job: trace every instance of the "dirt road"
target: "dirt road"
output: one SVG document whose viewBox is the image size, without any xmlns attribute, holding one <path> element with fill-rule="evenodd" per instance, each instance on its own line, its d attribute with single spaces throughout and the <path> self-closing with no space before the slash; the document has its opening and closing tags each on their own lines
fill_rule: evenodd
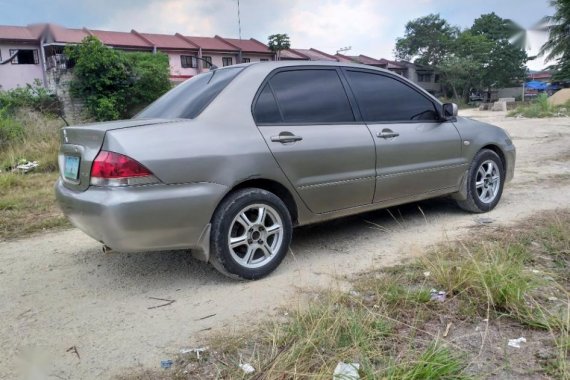
<svg viewBox="0 0 570 380">
<path fill-rule="evenodd" d="M 82 379 L 107 378 L 130 367 L 158 368 L 162 359 L 172 358 L 179 349 L 200 342 L 204 335 L 223 326 L 236 327 L 252 323 L 283 305 L 295 301 L 296 289 L 333 284 L 337 275 L 346 275 L 375 267 L 394 264 L 423 253 L 426 247 L 443 239 L 477 232 L 478 216 L 464 213 L 447 200 L 440 199 L 391 209 L 393 217 L 386 211 L 379 211 L 296 230 L 291 254 L 272 276 L 259 281 L 240 283 L 223 278 L 207 265 L 194 260 L 186 253 L 102 254 L 100 245 L 77 230 L 46 234 L 22 240 L 0 243 L 0 379 L 16 378 L 19 372 L 37 370 L 54 379 Z M 469 115 L 498 125 L 510 131 L 518 150 L 515 180 L 509 184 L 498 207 L 482 217 L 492 218 L 494 225 L 510 224 L 537 211 L 570 206 L 570 119 L 527 120 L 506 118 L 498 113 L 469 111 Z M 151 308 L 167 303 L 150 297 L 176 301 L 167 306 Z"/>
</svg>

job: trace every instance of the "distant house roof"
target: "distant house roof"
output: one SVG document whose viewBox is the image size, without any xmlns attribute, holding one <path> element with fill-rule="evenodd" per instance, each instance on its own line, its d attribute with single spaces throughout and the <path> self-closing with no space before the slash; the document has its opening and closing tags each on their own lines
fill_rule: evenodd
<svg viewBox="0 0 570 380">
<path fill-rule="evenodd" d="M 550 72 L 542 71 L 543 72 L 539 72 L 529 73 L 527 77 L 529 79 L 549 79 L 553 76 L 552 75 Z"/>
<path fill-rule="evenodd" d="M 31 28 L 19 26 L 4 26 L 0 25 L 0 40 L 22 41 L 27 42 L 33 42 L 39 40 L 39 33 L 35 33 Z"/>
<path fill-rule="evenodd" d="M 340 62 L 350 63 L 354 63 L 355 61 L 355 60 L 348 56 L 338 53 L 336 53 L 335 56 L 338 60 Z"/>
<path fill-rule="evenodd" d="M 98 38 L 104 44 L 113 46 L 122 47 L 145 48 L 152 48 L 152 45 L 134 33 L 126 32 L 107 31 L 99 30 L 93 30 L 85 29 L 86 32 Z"/>
<path fill-rule="evenodd" d="M 258 53 L 273 54 L 273 53 L 268 46 L 252 38 L 248 40 L 229 38 L 225 38 L 217 36 L 215 37 L 220 38 L 225 42 L 247 53 Z"/>
<path fill-rule="evenodd" d="M 89 36 L 88 32 L 83 29 L 64 28 L 58 25 L 50 25 L 50 29 L 54 42 L 65 43 L 80 43 L 85 37 Z"/>
<path fill-rule="evenodd" d="M 395 61 L 388 60 L 383 58 L 382 57 L 379 61 L 381 66 L 387 69 L 405 69 L 405 66 Z"/>
<path fill-rule="evenodd" d="M 198 49 L 198 46 L 191 43 L 178 35 L 155 34 L 149 33 L 139 33 L 133 30 L 132 32 L 139 35 L 150 43 L 158 48 L 169 49 Z"/>
<path fill-rule="evenodd" d="M 291 49 L 289 50 L 293 50 L 297 53 L 299 53 L 312 61 L 338 61 L 338 59 L 333 56 L 313 48 L 309 48 L 311 49 Z"/>
<path fill-rule="evenodd" d="M 383 64 L 380 60 L 364 55 L 360 54 L 362 55 L 354 56 L 348 56 L 356 62 L 363 64 L 369 65 L 380 66 Z"/>
<path fill-rule="evenodd" d="M 280 53 L 280 59 L 287 60 L 309 60 L 311 59 L 307 56 L 293 49 L 285 49 L 287 50 L 282 50 Z"/>
<path fill-rule="evenodd" d="M 223 51 L 230 52 L 235 52 L 239 51 L 239 49 L 223 41 L 223 39 L 214 37 L 205 37 L 187 36 L 183 36 L 185 40 L 189 41 L 193 44 L 205 50 Z"/>
</svg>

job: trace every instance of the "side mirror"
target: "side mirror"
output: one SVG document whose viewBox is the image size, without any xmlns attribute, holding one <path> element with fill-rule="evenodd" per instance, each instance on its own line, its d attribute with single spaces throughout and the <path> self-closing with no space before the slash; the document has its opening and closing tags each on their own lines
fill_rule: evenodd
<svg viewBox="0 0 570 380">
<path fill-rule="evenodd" d="M 458 108 L 457 104 L 453 103 L 445 103 L 442 108 L 443 118 L 446 120 L 452 119 L 458 116 Z"/>
</svg>

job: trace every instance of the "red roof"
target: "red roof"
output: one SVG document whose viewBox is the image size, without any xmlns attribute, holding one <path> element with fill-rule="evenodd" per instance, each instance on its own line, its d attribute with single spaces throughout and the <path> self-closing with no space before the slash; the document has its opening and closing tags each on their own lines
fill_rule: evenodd
<svg viewBox="0 0 570 380">
<path fill-rule="evenodd" d="M 362 55 L 358 55 L 360 56 L 349 56 L 357 62 L 362 64 L 371 65 L 382 65 L 382 63 L 381 61 L 368 56 Z"/>
<path fill-rule="evenodd" d="M 311 48 L 312 49 L 291 49 L 298 53 L 300 53 L 305 56 L 309 58 L 312 61 L 337 61 L 337 59 L 325 53 L 319 51 L 315 49 Z"/>
<path fill-rule="evenodd" d="M 86 31 L 82 29 L 78 29 L 66 28 L 56 25 L 50 25 L 50 29 L 55 42 L 68 43 L 80 43 L 83 39 L 89 35 Z"/>
<path fill-rule="evenodd" d="M 215 50 L 219 51 L 236 52 L 240 50 L 218 38 L 206 37 L 184 36 L 184 38 L 192 43 L 205 50 Z"/>
<path fill-rule="evenodd" d="M 273 53 L 268 46 L 254 39 L 245 40 L 241 39 L 226 38 L 215 36 L 222 39 L 226 42 L 245 52 L 250 53 L 258 53 L 273 54 Z"/>
<path fill-rule="evenodd" d="M 388 59 L 381 58 L 379 61 L 382 66 L 388 69 L 404 69 L 405 67 L 401 65 L 394 61 L 386 60 Z"/>
<path fill-rule="evenodd" d="M 552 76 L 552 74 L 548 72 L 537 72 L 533 73 L 529 73 L 527 78 L 530 79 L 550 79 Z"/>
<path fill-rule="evenodd" d="M 154 46 L 158 48 L 175 49 L 193 49 L 195 50 L 199 48 L 177 35 L 154 34 L 146 33 L 139 33 L 143 38 L 147 40 Z"/>
<path fill-rule="evenodd" d="M 0 40 L 5 40 L 28 41 L 35 41 L 39 39 L 39 35 L 31 31 L 28 27 L 16 26 L 0 26 Z"/>
<path fill-rule="evenodd" d="M 280 59 L 291 60 L 309 60 L 309 57 L 308 57 L 301 53 L 293 49 L 287 49 L 280 52 Z"/>
<path fill-rule="evenodd" d="M 106 45 L 126 47 L 152 48 L 152 45 L 133 33 L 127 32 L 104 31 L 98 30 L 87 30 L 99 39 Z"/>
<path fill-rule="evenodd" d="M 355 62 L 351 57 L 343 55 L 343 54 L 338 53 L 334 55 L 338 60 L 340 62 L 353 63 Z"/>
</svg>

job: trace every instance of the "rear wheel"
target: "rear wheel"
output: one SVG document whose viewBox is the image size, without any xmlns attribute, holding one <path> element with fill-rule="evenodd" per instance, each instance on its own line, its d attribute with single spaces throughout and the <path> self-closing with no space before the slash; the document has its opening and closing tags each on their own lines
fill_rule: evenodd
<svg viewBox="0 0 570 380">
<path fill-rule="evenodd" d="M 468 171 L 467 188 L 467 198 L 464 200 L 457 201 L 458 205 L 465 210 L 476 213 L 486 212 L 492 210 L 499 202 L 502 194 L 505 176 L 504 169 L 501 159 L 494 151 L 484 149 L 477 153 Z"/>
<path fill-rule="evenodd" d="M 292 224 L 290 215 L 287 208 L 280 198 L 270 192 L 259 189 L 250 188 L 236 191 L 223 200 L 216 211 L 212 221 L 210 261 L 216 269 L 229 277 L 252 280 L 261 278 L 272 272 L 280 263 L 287 253 L 291 239 L 292 231 Z"/>
</svg>

